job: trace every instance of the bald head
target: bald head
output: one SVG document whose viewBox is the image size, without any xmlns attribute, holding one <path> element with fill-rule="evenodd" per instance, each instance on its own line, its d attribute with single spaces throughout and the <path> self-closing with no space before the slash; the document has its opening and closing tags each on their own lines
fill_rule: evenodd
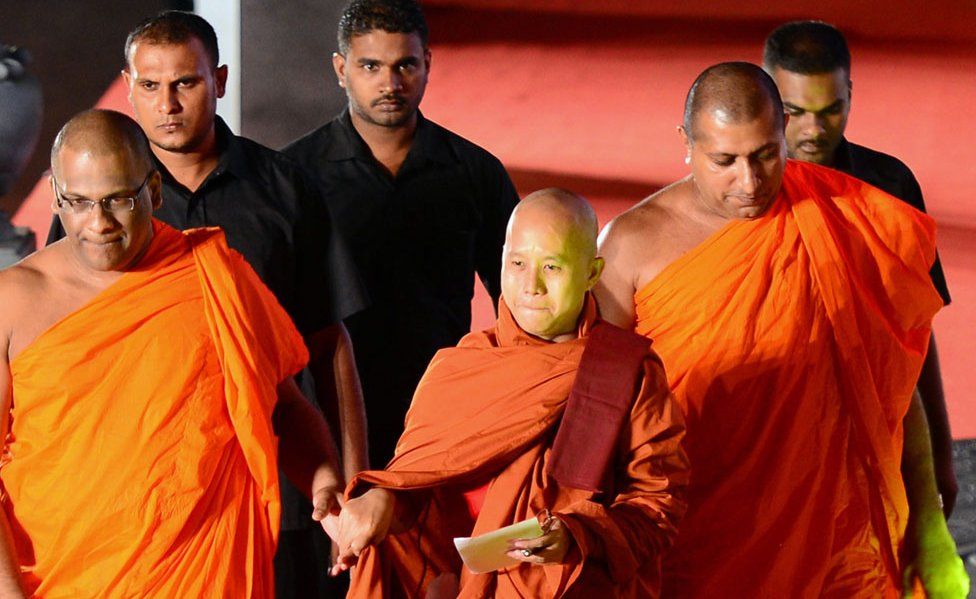
<svg viewBox="0 0 976 599">
<path fill-rule="evenodd" d="M 93 157 L 114 157 L 137 172 L 147 172 L 153 168 L 149 146 L 144 133 L 135 121 L 122 113 L 109 110 L 93 109 L 78 114 L 68 121 L 56 136 L 51 152 L 51 166 L 56 178 L 60 173 L 60 159 L 63 151 L 70 148 L 73 152 L 89 154 Z"/>
<path fill-rule="evenodd" d="M 530 193 L 516 207 L 509 222 L 507 239 L 515 227 L 533 227 L 546 226 L 558 229 L 571 238 L 573 248 L 581 253 L 587 259 L 592 259 L 596 254 L 596 241 L 598 233 L 598 222 L 595 212 L 586 200 L 577 194 L 560 188 L 549 188 Z"/>
<path fill-rule="evenodd" d="M 697 127 L 699 118 L 706 114 L 725 124 L 736 124 L 747 123 L 765 117 L 773 119 L 775 129 L 782 130 L 784 122 L 783 106 L 775 82 L 759 66 L 744 62 L 726 62 L 710 67 L 700 74 L 691 87 L 686 99 L 683 126 L 692 144 L 701 133 Z"/>
<path fill-rule="evenodd" d="M 509 221 L 503 253 L 502 274 L 502 289 L 505 302 L 519 326 L 525 331 L 540 338 L 552 341 L 562 341 L 576 336 L 578 321 L 585 302 L 586 293 L 595 285 L 603 269 L 603 261 L 596 256 L 597 218 L 591 207 L 582 197 L 566 190 L 551 188 L 532 193 L 519 203 Z"/>
</svg>

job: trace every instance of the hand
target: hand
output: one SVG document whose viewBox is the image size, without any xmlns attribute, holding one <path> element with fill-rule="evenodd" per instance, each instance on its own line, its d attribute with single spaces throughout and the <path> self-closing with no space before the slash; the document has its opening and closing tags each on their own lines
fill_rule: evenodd
<svg viewBox="0 0 976 599">
<path fill-rule="evenodd" d="M 312 519 L 316 521 L 322 522 L 330 515 L 338 516 L 341 510 L 343 502 L 343 493 L 339 486 L 324 486 L 314 491 L 312 499 L 313 510 L 312 515 Z"/>
<path fill-rule="evenodd" d="M 379 488 L 372 488 L 361 496 L 346 502 L 338 518 L 338 536 L 339 554 L 335 564 L 329 572 L 333 576 L 352 567 L 365 547 L 381 542 L 387 535 L 393 518 L 395 498 L 391 491 Z"/>
<path fill-rule="evenodd" d="M 931 599 L 965 599 L 969 591 L 970 582 L 963 563 L 957 552 L 955 545 L 943 520 L 928 527 L 927 531 L 919 532 L 914 544 L 914 558 L 907 566 L 903 574 L 903 597 L 912 597 L 915 577 L 919 579 L 927 597 Z"/>
<path fill-rule="evenodd" d="M 550 564 L 562 564 L 575 542 L 570 532 L 561 520 L 554 516 L 549 521 L 548 531 L 545 525 L 542 530 L 546 531 L 542 536 L 532 539 L 517 539 L 510 542 L 511 549 L 507 552 L 508 556 L 523 562 L 539 565 Z"/>
<path fill-rule="evenodd" d="M 343 495 L 340 487 L 331 485 L 323 487 L 314 492 L 312 500 L 313 506 L 312 519 L 320 523 L 326 533 L 335 544 L 338 538 L 338 519 L 343 503 Z"/>
</svg>

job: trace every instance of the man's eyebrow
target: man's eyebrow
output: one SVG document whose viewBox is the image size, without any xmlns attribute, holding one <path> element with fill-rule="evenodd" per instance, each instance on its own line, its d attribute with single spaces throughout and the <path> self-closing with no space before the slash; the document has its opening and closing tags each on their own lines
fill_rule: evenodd
<svg viewBox="0 0 976 599">
<path fill-rule="evenodd" d="M 844 104 L 844 98 L 839 98 L 829 105 L 817 111 L 819 115 L 819 113 L 826 112 L 836 108 Z"/>
<path fill-rule="evenodd" d="M 100 198 L 98 199 L 118 197 L 135 197 L 136 188 L 121 188 L 108 193 Z M 99 201 L 67 191 L 63 191 L 59 189 L 59 193 L 63 198 L 81 201 L 83 200 L 94 201 Z"/>
<path fill-rule="evenodd" d="M 806 112 L 810 112 L 815 114 L 819 114 L 833 109 L 844 102 L 844 98 L 839 98 L 825 107 L 815 110 L 805 107 L 796 105 L 792 103 L 785 101 L 783 103 L 784 108 L 791 110 Z"/>
<path fill-rule="evenodd" d="M 778 147 L 778 142 L 769 142 L 758 148 L 753 152 L 749 154 L 752 155 L 760 154 L 771 149 L 774 149 Z"/>
<path fill-rule="evenodd" d="M 377 59 L 373 58 L 361 58 L 356 62 L 361 65 L 374 64 L 378 64 L 381 62 Z"/>
</svg>

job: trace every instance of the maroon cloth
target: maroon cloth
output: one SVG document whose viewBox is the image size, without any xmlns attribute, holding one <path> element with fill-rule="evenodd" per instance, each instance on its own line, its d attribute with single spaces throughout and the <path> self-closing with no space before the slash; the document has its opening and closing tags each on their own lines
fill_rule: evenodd
<svg viewBox="0 0 976 599">
<path fill-rule="evenodd" d="M 563 485 L 593 492 L 607 492 L 612 459 L 615 454 L 620 434 L 643 380 L 643 363 L 650 353 L 650 343 L 647 338 L 599 320 L 588 337 L 575 380 L 554 443 L 548 467 L 549 475 Z"/>
</svg>

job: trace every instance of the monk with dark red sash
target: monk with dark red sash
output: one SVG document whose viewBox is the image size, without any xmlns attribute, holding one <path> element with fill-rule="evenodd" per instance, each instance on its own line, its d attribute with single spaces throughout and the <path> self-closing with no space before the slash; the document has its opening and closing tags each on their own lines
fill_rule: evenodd
<svg viewBox="0 0 976 599">
<path fill-rule="evenodd" d="M 385 471 L 363 472 L 350 483 L 347 502 L 336 524 L 342 553 L 336 571 L 355 563 L 349 597 L 457 596 L 462 597 L 567 597 L 574 596 L 657 597 L 660 589 L 660 555 L 670 544 L 685 506 L 681 496 L 688 477 L 688 463 L 679 445 L 684 429 L 682 418 L 672 405 L 663 370 L 647 339 L 600 321 L 595 302 L 588 292 L 602 273 L 603 261 L 595 255 L 596 219 L 592 209 L 578 196 L 559 190 L 545 190 L 527 197 L 515 210 L 507 232 L 502 271 L 503 298 L 495 327 L 466 337 L 455 347 L 438 352 L 418 387 L 395 456 Z M 544 514 L 543 536 L 509 540 L 508 553 L 515 565 L 476 575 L 463 564 L 451 538 L 481 535 Z"/>
</svg>

